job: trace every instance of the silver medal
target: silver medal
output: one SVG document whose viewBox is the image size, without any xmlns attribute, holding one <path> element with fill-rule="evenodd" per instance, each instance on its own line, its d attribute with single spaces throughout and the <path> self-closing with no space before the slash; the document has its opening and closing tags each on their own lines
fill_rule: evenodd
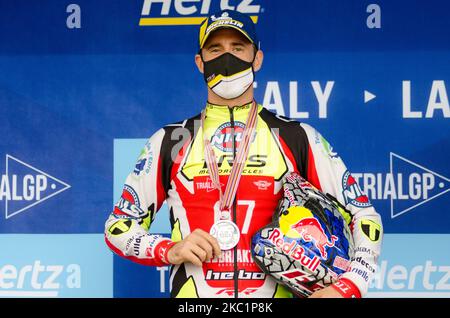
<svg viewBox="0 0 450 318">
<path fill-rule="evenodd" d="M 237 245 L 239 241 L 240 237 L 240 233 L 239 229 L 235 223 L 231 221 L 227 220 L 222 220 L 213 224 L 210 230 L 210 234 L 217 239 L 219 245 L 222 250 L 227 250 L 231 249 Z"/>
</svg>

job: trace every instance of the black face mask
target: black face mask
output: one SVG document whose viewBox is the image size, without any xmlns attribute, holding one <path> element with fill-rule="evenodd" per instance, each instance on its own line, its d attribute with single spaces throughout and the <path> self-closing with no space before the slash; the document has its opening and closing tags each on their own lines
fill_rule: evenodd
<svg viewBox="0 0 450 318">
<path fill-rule="evenodd" d="M 227 52 L 212 60 L 204 62 L 204 79 L 209 88 L 213 90 L 214 93 L 225 99 L 231 99 L 236 98 L 242 95 L 254 81 L 253 62 L 247 62 Z"/>
</svg>

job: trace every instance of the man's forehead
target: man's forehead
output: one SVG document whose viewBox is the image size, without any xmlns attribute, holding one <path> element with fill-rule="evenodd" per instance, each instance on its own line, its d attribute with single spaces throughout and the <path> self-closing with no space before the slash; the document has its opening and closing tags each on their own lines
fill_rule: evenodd
<svg viewBox="0 0 450 318">
<path fill-rule="evenodd" d="M 204 46 L 205 48 L 208 44 L 209 45 L 212 43 L 220 43 L 221 41 L 230 40 L 234 40 L 239 41 L 245 43 L 251 43 L 240 31 L 236 30 L 233 28 L 229 28 L 223 27 L 212 32 L 208 38 Z"/>
</svg>

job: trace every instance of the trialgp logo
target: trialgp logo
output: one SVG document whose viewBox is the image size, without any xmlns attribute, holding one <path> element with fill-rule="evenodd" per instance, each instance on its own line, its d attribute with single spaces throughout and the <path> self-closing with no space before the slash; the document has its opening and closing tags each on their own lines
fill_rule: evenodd
<svg viewBox="0 0 450 318">
<path fill-rule="evenodd" d="M 144 0 L 143 3 L 139 25 L 142 26 L 180 25 L 199 25 L 208 16 L 218 11 L 227 9 L 236 10 L 249 15 L 256 24 L 257 22 L 259 13 L 262 11 L 258 0 L 253 0 L 167 0 Z"/>
<path fill-rule="evenodd" d="M 416 208 L 429 201 L 439 197 L 450 191 L 450 179 L 442 175 L 411 160 L 391 152 L 390 155 L 390 169 L 389 173 L 351 173 L 356 181 L 361 187 L 363 192 L 372 200 L 389 200 L 391 207 L 391 218 L 395 218 Z"/>
<path fill-rule="evenodd" d="M 70 188 L 70 185 L 31 165 L 19 159 L 7 154 L 5 164 L 5 174 L 1 175 L 0 182 L 0 200 L 4 205 L 4 211 L 5 219 L 8 219 L 35 206 L 36 205 Z"/>
<path fill-rule="evenodd" d="M 48 264 L 43 264 L 40 260 L 36 260 L 34 263 L 19 267 L 11 264 L 0 265 L 0 297 L 58 297 L 60 290 L 64 288 L 75 289 L 81 288 L 81 267 L 77 264 L 62 265 Z"/>
</svg>

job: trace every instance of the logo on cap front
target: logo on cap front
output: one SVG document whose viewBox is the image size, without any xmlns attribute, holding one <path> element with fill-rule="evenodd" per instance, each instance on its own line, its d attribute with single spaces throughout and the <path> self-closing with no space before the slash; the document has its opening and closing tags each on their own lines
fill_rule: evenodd
<svg viewBox="0 0 450 318">
<path fill-rule="evenodd" d="M 242 29 L 244 25 L 240 22 L 228 17 L 229 18 L 217 18 L 217 21 L 215 21 L 211 24 L 208 27 L 205 33 L 206 35 L 214 29 L 221 26 L 234 26 L 240 29 Z"/>
<path fill-rule="evenodd" d="M 217 18 L 217 17 L 214 16 L 216 15 L 212 15 L 211 18 L 212 21 L 223 20 L 228 19 L 232 19 L 229 17 L 229 13 L 227 12 L 223 12 L 221 16 Z"/>
</svg>

